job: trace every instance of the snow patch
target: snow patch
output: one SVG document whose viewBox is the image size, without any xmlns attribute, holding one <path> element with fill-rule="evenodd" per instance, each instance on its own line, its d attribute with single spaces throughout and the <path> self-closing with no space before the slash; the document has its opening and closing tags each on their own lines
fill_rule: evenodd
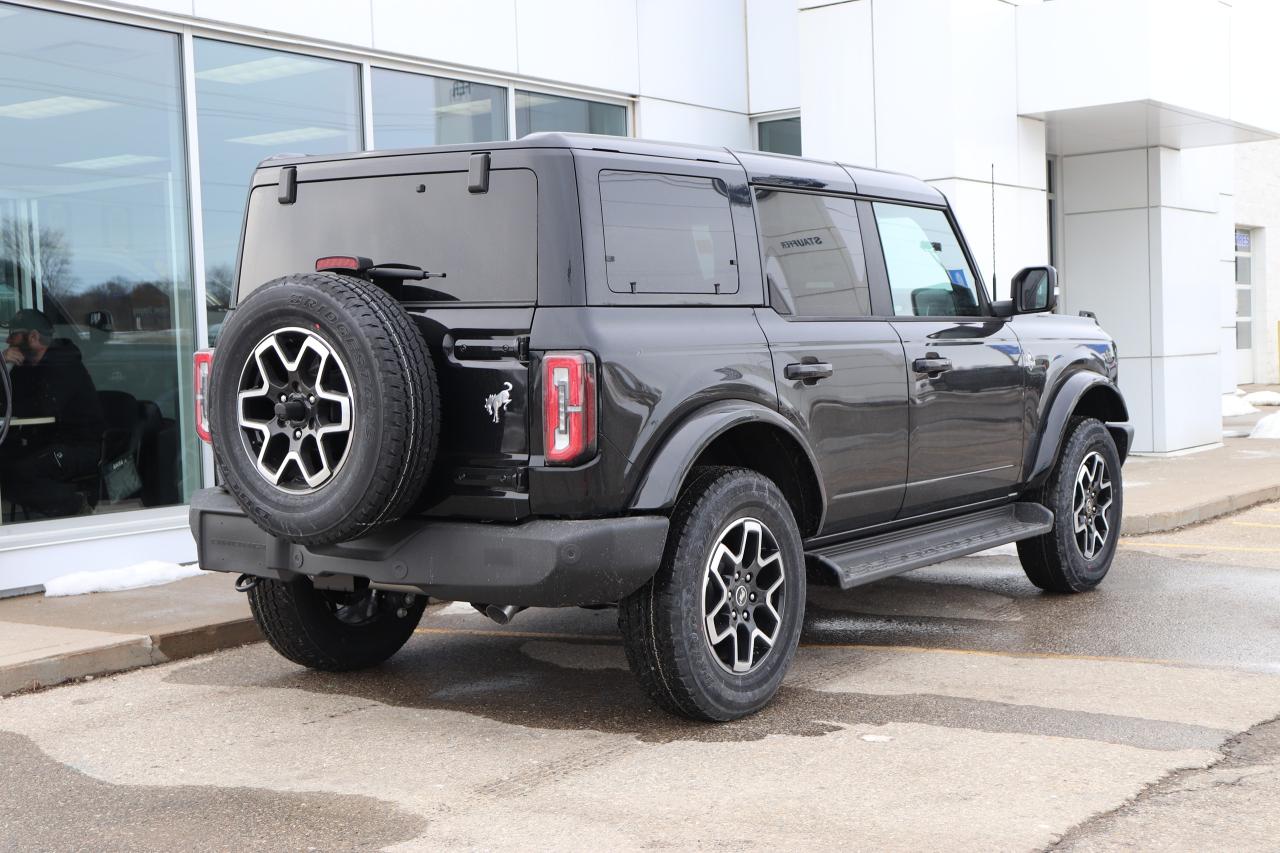
<svg viewBox="0 0 1280 853">
<path fill-rule="evenodd" d="M 50 597 L 68 596 L 99 592 L 111 592 L 159 585 L 203 574 L 198 566 L 151 560 L 123 568 L 103 571 L 84 571 L 67 574 L 45 582 L 45 596 Z"/>
<path fill-rule="evenodd" d="M 1222 417 L 1232 417 L 1253 414 L 1259 411 L 1243 398 L 1230 394 L 1226 394 L 1222 396 Z"/>
<path fill-rule="evenodd" d="M 1260 419 L 1255 425 L 1249 437 L 1253 439 L 1280 439 L 1280 411 L 1266 416 Z"/>
<path fill-rule="evenodd" d="M 1253 406 L 1275 407 L 1280 406 L 1280 392 L 1274 391 L 1257 391 L 1245 395 L 1243 398 L 1245 402 Z"/>
<path fill-rule="evenodd" d="M 472 607 L 470 603 L 454 601 L 450 603 L 440 610 L 437 615 L 478 615 L 476 610 Z"/>
</svg>

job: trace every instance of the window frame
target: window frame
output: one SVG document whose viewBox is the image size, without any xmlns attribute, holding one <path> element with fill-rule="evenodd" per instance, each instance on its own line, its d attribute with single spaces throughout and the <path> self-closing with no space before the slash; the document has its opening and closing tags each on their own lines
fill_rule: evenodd
<svg viewBox="0 0 1280 853">
<path fill-rule="evenodd" d="M 1002 321 L 1008 318 L 995 317 L 982 273 L 965 239 L 950 205 L 935 205 L 906 201 L 890 198 L 869 198 L 867 213 L 875 232 L 879 265 L 883 278 L 882 284 L 888 311 L 885 317 L 895 321 L 913 322 L 968 321 L 997 319 Z M 891 284 L 872 204 L 876 202 L 942 212 L 949 225 L 974 278 L 974 288 L 979 307 L 979 313 L 972 315 L 898 315 L 893 310 Z"/>
<path fill-rule="evenodd" d="M 750 181 L 752 211 L 761 266 L 761 280 L 764 280 L 765 247 L 755 193 L 756 188 L 775 190 L 853 200 L 858 204 L 859 227 L 862 239 L 873 312 L 868 316 L 845 316 L 815 317 L 779 313 L 773 305 L 768 287 L 764 287 L 763 305 L 774 310 L 778 317 L 788 322 L 883 322 L 887 320 L 911 322 L 946 321 L 1005 320 L 994 316 L 984 279 L 950 206 L 923 203 L 861 193 L 850 193 L 831 190 L 815 190 Z M 940 211 L 944 214 L 973 273 L 981 313 L 968 316 L 930 316 L 898 315 L 894 313 L 888 272 L 873 206 L 876 202 Z"/>
<path fill-rule="evenodd" d="M 750 183 L 750 193 L 761 268 L 761 278 L 764 294 L 764 306 L 771 309 L 778 317 L 789 322 L 846 322 L 883 320 L 879 313 L 883 308 L 884 299 L 870 252 L 874 247 L 869 243 L 865 225 L 864 205 L 869 204 L 864 197 L 854 194 L 831 191 L 821 191 L 790 187 L 780 187 L 764 183 Z M 767 282 L 767 255 L 757 196 L 758 189 L 844 200 L 854 202 L 857 214 L 859 234 L 863 249 L 864 266 L 871 306 L 870 313 L 863 315 L 804 315 L 780 312 L 772 301 L 772 294 Z"/>
</svg>

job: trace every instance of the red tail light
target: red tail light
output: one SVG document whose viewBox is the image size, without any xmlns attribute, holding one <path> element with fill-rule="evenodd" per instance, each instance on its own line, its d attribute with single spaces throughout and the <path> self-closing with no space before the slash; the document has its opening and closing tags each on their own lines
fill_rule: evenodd
<svg viewBox="0 0 1280 853">
<path fill-rule="evenodd" d="M 315 268 L 318 272 L 341 270 L 347 270 L 360 271 L 372 266 L 372 262 L 366 258 L 355 256 L 327 256 L 316 259 Z"/>
<path fill-rule="evenodd" d="M 597 446 L 596 429 L 597 414 L 595 360 L 589 352 L 551 352 L 543 358 L 544 454 L 548 465 L 571 465 L 580 463 L 595 455 Z"/>
<path fill-rule="evenodd" d="M 200 439 L 207 443 L 211 443 L 211 436 L 209 428 L 207 392 L 212 369 L 213 351 L 209 350 L 200 350 L 194 354 L 194 386 L 195 428 Z"/>
</svg>

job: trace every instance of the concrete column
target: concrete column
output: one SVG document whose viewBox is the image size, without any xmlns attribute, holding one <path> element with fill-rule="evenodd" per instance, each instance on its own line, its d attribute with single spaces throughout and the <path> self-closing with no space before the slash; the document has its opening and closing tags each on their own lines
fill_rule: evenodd
<svg viewBox="0 0 1280 853">
<path fill-rule="evenodd" d="M 1137 429 L 1134 450 L 1161 453 L 1214 444 L 1221 439 L 1220 394 L 1223 380 L 1220 364 L 1222 296 L 1231 268 L 1222 262 L 1223 246 L 1229 245 L 1220 216 L 1224 182 L 1223 153 L 1215 149 L 1174 150 L 1166 148 L 1150 148 L 1063 157 L 1064 252 L 1063 305 L 1065 311 L 1091 310 L 1117 339 L 1121 360 L 1121 384 Z"/>
</svg>

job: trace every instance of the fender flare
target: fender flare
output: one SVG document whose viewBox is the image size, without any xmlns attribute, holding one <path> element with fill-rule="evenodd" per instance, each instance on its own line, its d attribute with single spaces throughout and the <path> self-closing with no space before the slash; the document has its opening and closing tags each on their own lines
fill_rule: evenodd
<svg viewBox="0 0 1280 853">
<path fill-rule="evenodd" d="M 1124 417 L 1106 421 L 1105 425 L 1116 441 L 1122 463 L 1131 447 L 1134 429 L 1128 420 L 1127 406 L 1118 387 L 1104 375 L 1083 369 L 1072 374 L 1059 386 L 1047 411 L 1040 423 L 1038 443 L 1028 448 L 1027 460 L 1029 475 L 1024 479 L 1029 484 L 1037 484 L 1049 473 L 1056 461 L 1068 422 L 1085 394 L 1102 386 Z"/>
<path fill-rule="evenodd" d="M 736 426 L 751 423 L 763 423 L 780 429 L 794 440 L 803 450 L 817 483 L 821 503 L 820 512 L 825 517 L 827 498 L 815 455 L 798 427 L 775 410 L 754 402 L 735 400 L 711 403 L 696 410 L 671 431 L 648 463 L 630 505 L 631 509 L 639 511 L 666 510 L 675 504 L 681 486 L 696 460 L 715 439 Z"/>
</svg>

